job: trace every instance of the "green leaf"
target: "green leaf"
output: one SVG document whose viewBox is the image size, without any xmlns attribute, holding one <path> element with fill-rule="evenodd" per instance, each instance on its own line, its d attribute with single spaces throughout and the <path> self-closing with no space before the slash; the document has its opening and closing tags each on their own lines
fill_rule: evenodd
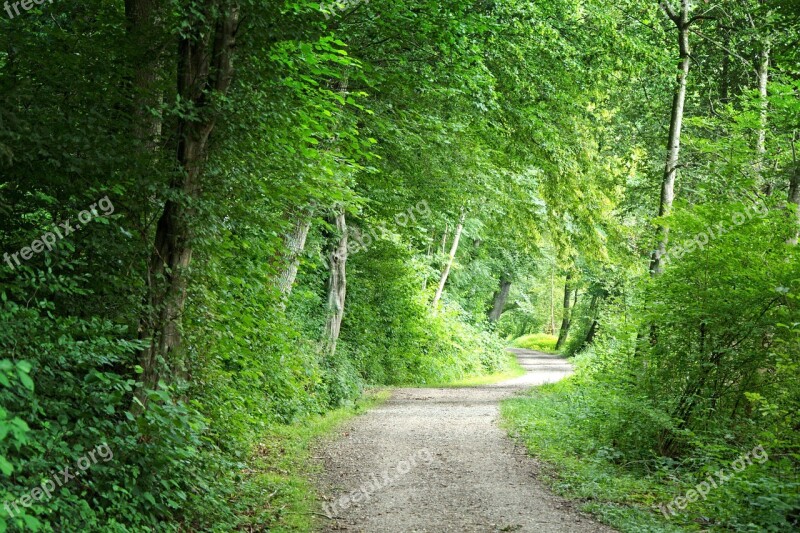
<svg viewBox="0 0 800 533">
<path fill-rule="evenodd" d="M 27 373 L 20 371 L 19 370 L 17 374 L 19 379 L 23 386 L 32 391 L 34 390 L 34 384 L 33 380 L 29 377 Z"/>
<path fill-rule="evenodd" d="M 11 475 L 14 470 L 12 465 L 4 456 L 0 455 L 0 472 L 7 476 Z"/>
</svg>

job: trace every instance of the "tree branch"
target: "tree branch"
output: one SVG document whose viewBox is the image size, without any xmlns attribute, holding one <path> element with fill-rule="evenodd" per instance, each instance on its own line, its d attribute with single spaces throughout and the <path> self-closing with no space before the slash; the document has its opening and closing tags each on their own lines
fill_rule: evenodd
<svg viewBox="0 0 800 533">
<path fill-rule="evenodd" d="M 698 31 L 690 28 L 689 31 L 701 38 L 710 42 L 729 54 L 741 60 L 744 64 L 748 66 L 757 74 L 758 72 L 754 64 L 748 59 L 731 50 L 720 43 Z"/>
<path fill-rule="evenodd" d="M 679 24 L 681 20 L 667 0 L 662 0 L 659 5 L 671 21 L 672 20 L 674 23 Z"/>
</svg>

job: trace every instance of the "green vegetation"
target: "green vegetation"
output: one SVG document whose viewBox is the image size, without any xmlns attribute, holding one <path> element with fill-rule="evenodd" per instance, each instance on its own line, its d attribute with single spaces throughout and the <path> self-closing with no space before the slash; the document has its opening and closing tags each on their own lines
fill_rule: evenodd
<svg viewBox="0 0 800 533">
<path fill-rule="evenodd" d="M 524 375 L 526 371 L 518 362 L 515 356 L 507 352 L 505 366 L 506 369 L 492 374 L 468 377 L 454 381 L 426 384 L 425 387 L 442 388 L 467 387 L 475 387 L 494 384 Z"/>
<path fill-rule="evenodd" d="M 313 447 L 325 439 L 335 437 L 339 426 L 352 417 L 362 413 L 388 399 L 389 391 L 369 391 L 353 406 L 337 408 L 322 415 L 316 415 L 289 425 L 273 427 L 264 435 L 254 454 L 242 468 L 241 494 L 236 500 L 241 509 L 239 513 L 245 517 L 240 525 L 241 529 L 266 527 L 270 531 L 278 532 L 291 531 L 310 531 L 317 520 L 319 505 L 316 495 L 316 489 L 310 481 L 319 471 L 321 465 L 312 458 Z"/>
<path fill-rule="evenodd" d="M 557 336 L 540 333 L 525 335 L 516 339 L 512 343 L 512 347 L 540 351 L 547 353 L 555 353 L 556 351 Z"/>
<path fill-rule="evenodd" d="M 511 371 L 503 339 L 525 338 L 580 361 L 579 376 L 542 396 L 558 409 L 518 407 L 521 434 L 535 444 L 537 424 L 560 436 L 547 446 L 554 461 L 591 455 L 598 471 L 564 470 L 577 481 L 602 470 L 609 479 L 630 479 L 608 494 L 650 505 L 760 444 L 770 456 L 670 522 L 692 528 L 784 531 L 798 527 L 800 422 L 800 158 L 800 6 L 794 0 L 620 0 L 558 0 L 295 2 L 252 0 L 89 0 L 43 3 L 0 21 L 0 531 L 171 532 L 306 527 L 300 467 L 274 467 L 289 472 L 286 490 L 269 465 L 302 464 L 302 429 L 332 411 L 352 405 L 371 387 L 488 382 Z M 101 444 L 114 452 L 53 492 L 51 472 L 72 467 Z M 601 507 L 605 516 L 630 513 L 625 507 Z M 586 448 L 573 450 L 561 423 Z M 268 435 L 283 435 L 284 447 L 265 443 Z"/>
<path fill-rule="evenodd" d="M 574 411 L 579 393 L 573 378 L 561 382 L 536 388 L 528 397 L 509 399 L 502 404 L 502 416 L 511 434 L 522 441 L 532 454 L 542 461 L 542 477 L 557 493 L 582 501 L 582 510 L 598 513 L 607 523 L 623 531 L 670 531 L 670 524 L 654 506 L 668 502 L 681 491 L 678 486 L 666 484 L 665 471 L 650 477 L 645 470 L 637 475 L 605 455 L 615 453 L 582 429 L 580 414 Z"/>
<path fill-rule="evenodd" d="M 580 356 L 578 374 L 561 382 L 536 388 L 528 396 L 505 401 L 502 406 L 502 416 L 511 434 L 525 444 L 531 453 L 542 461 L 543 478 L 556 492 L 583 502 L 582 508 L 599 516 L 602 520 L 623 532 L 724 531 L 788 531 L 793 527 L 790 522 L 797 496 L 797 482 L 791 459 L 771 452 L 768 445 L 753 455 L 740 473 L 735 461 L 758 446 L 758 438 L 746 443 L 733 442 L 732 434 L 721 436 L 716 442 L 703 435 L 695 437 L 696 448 L 676 458 L 654 455 L 636 457 L 622 446 L 631 446 L 639 437 L 628 432 L 640 430 L 645 426 L 625 417 L 647 417 L 651 427 L 663 422 L 664 415 L 652 409 L 644 413 L 641 405 L 612 389 L 597 387 L 596 378 L 590 378 L 591 356 Z M 684 496 L 706 482 L 707 494 L 680 511 L 673 503 L 676 497 Z M 605 422 L 596 416 L 601 411 L 608 417 Z M 727 480 L 721 483 L 718 473 L 722 471 Z M 666 507 L 672 503 L 675 515 Z M 708 482 L 710 475 L 718 487 Z"/>
</svg>

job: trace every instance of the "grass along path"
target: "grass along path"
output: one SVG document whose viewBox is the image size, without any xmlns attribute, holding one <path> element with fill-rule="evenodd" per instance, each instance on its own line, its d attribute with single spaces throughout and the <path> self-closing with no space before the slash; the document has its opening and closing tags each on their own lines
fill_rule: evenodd
<svg viewBox="0 0 800 533">
<path fill-rule="evenodd" d="M 362 399 L 353 406 L 339 408 L 322 415 L 311 417 L 291 425 L 271 428 L 264 436 L 243 473 L 245 477 L 240 494 L 236 496 L 237 504 L 248 509 L 245 515 L 245 523 L 239 527 L 244 531 L 268 531 L 276 533 L 312 531 L 318 504 L 312 479 L 319 476 L 319 464 L 313 459 L 311 450 L 314 443 L 333 434 L 337 428 L 354 417 L 384 402 L 390 395 L 389 391 L 376 389 L 366 393 Z"/>
</svg>

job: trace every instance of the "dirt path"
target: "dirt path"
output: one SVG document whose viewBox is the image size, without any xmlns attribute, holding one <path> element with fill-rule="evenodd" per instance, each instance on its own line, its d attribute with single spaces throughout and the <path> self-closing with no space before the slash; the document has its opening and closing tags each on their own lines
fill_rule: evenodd
<svg viewBox="0 0 800 533">
<path fill-rule="evenodd" d="M 570 365 L 558 357 L 526 350 L 514 350 L 527 372 L 524 376 L 492 386 L 451 389 L 397 389 L 388 402 L 351 422 L 339 431 L 342 438 L 325 444 L 318 454 L 323 458 L 326 472 L 322 492 L 327 499 L 326 512 L 334 518 L 323 522 L 323 531 L 392 532 L 610 532 L 614 531 L 593 521 L 562 499 L 552 494 L 536 480 L 536 463 L 510 441 L 497 425 L 500 400 L 534 385 L 557 381 L 570 373 Z"/>
</svg>

